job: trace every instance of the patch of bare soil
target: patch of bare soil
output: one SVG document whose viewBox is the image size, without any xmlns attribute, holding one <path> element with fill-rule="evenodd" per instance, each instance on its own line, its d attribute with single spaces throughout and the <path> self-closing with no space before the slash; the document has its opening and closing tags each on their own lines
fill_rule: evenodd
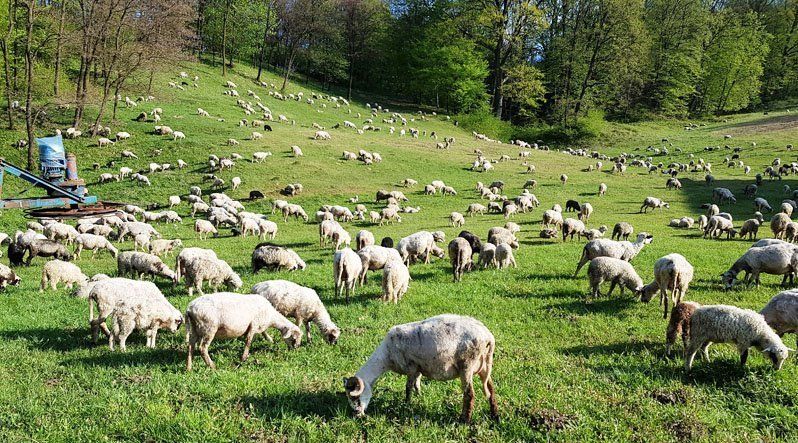
<svg viewBox="0 0 798 443">
<path fill-rule="evenodd" d="M 729 126 L 722 132 L 733 135 L 758 134 L 762 133 L 783 131 L 787 130 L 798 129 L 798 113 L 795 114 L 766 117 L 753 121 L 745 122 Z"/>
</svg>

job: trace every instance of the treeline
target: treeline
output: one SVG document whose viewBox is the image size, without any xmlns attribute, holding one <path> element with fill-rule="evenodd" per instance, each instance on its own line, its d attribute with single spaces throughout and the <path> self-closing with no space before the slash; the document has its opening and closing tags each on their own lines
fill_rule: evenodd
<svg viewBox="0 0 798 443">
<path fill-rule="evenodd" d="M 592 111 L 599 111 L 611 119 L 632 120 L 661 116 L 681 117 L 732 112 L 798 98 L 798 0 L 295 0 L 199 0 L 197 27 L 200 54 L 232 63 L 236 59 L 281 69 L 287 81 L 293 72 L 303 73 L 325 84 L 357 89 L 439 107 L 452 112 L 487 112 L 518 124 L 541 122 L 570 126 Z"/>
<path fill-rule="evenodd" d="M 16 129 L 22 119 L 27 132 L 28 167 L 35 165 L 34 131 L 55 109 L 72 115 L 72 126 L 89 125 L 93 136 L 103 123 L 115 117 L 118 103 L 114 98 L 122 94 L 134 78 L 138 83 L 143 76 L 149 83 L 142 85 L 149 95 L 154 71 L 164 64 L 185 57 L 184 51 L 196 44 L 192 36 L 196 35 L 191 25 L 196 14 L 195 7 L 187 0 L 0 0 L 0 53 L 2 64 L 3 113 L 9 129 Z M 89 105 L 98 107 L 89 114 L 84 112 Z"/>
</svg>

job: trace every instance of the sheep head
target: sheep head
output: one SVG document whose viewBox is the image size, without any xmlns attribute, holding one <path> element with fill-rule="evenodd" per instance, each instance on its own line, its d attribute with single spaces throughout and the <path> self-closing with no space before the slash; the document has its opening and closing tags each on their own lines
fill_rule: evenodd
<svg viewBox="0 0 798 443">
<path fill-rule="evenodd" d="M 344 386 L 347 396 L 348 401 L 358 417 L 364 416 L 372 395 L 371 387 L 365 383 L 363 379 L 357 376 L 354 376 L 344 379 Z"/>
</svg>

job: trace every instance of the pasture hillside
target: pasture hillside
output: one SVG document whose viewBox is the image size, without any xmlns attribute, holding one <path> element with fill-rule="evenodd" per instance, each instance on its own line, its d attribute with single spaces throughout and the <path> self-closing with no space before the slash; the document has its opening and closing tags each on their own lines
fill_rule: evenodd
<svg viewBox="0 0 798 443">
<path fill-rule="evenodd" d="M 210 193 L 210 182 L 203 181 L 209 155 L 243 155 L 231 171 L 217 173 L 227 184 L 237 175 L 244 184 L 229 196 L 246 200 L 250 190 L 261 190 L 268 198 L 244 203 L 248 211 L 271 214 L 270 202 L 287 183 L 303 183 L 304 193 L 287 199 L 303 206 L 311 216 L 310 223 L 270 216 L 280 227 L 275 243 L 295 249 L 309 265 L 305 272 L 251 272 L 250 255 L 259 239 L 234 237 L 225 228 L 217 239 L 196 240 L 187 204 L 180 205 L 181 225 L 156 225 L 165 238 L 182 238 L 186 246 L 211 247 L 243 277 L 245 290 L 263 280 L 285 278 L 317 290 L 343 334 L 335 347 L 318 340 L 292 351 L 257 338 L 249 362 L 239 364 L 242 341 L 216 342 L 210 348 L 219 370 L 212 371 L 199 360 L 190 374 L 185 371 L 185 334 L 160 333 L 157 349 L 146 349 L 141 335 L 131 337 L 126 354 L 90 344 L 86 301 L 71 296 L 67 290 L 38 292 L 42 260 L 17 270 L 24 282 L 0 295 L 0 438 L 5 441 L 368 441 L 684 441 L 793 440 L 798 433 L 795 399 L 798 394 L 798 367 L 792 358 L 776 373 L 759 352 L 753 352 L 746 368 L 740 368 L 735 348 L 723 344 L 711 348 L 711 362 L 697 361 L 692 374 L 685 374 L 681 358 L 663 359 L 665 322 L 655 301 L 644 305 L 627 292 L 585 303 L 588 286 L 584 271 L 572 278 L 584 242 L 539 239 L 541 212 L 570 198 L 595 207 L 589 228 L 625 221 L 655 237 L 632 263 L 644 280 L 651 281 L 654 260 L 676 251 L 694 264 L 696 276 L 686 298 L 706 304 L 723 303 L 759 310 L 779 289 L 780 277 L 764 275 L 762 287 L 723 292 L 718 277 L 750 246 L 750 240 L 706 240 L 697 229 L 669 229 L 669 219 L 701 214 L 712 193 L 702 173 L 682 173 L 682 190 L 665 190 L 665 174 L 631 166 L 624 175 L 612 174 L 608 160 L 600 171 L 586 171 L 597 160 L 558 152 L 569 147 L 552 145 L 521 161 L 518 146 L 480 141 L 442 116 L 427 115 L 423 122 L 413 109 L 396 109 L 424 134 L 418 138 L 390 134 L 382 112 L 373 121 L 382 131 L 359 134 L 342 126 L 345 119 L 362 126 L 370 116 L 365 99 L 337 109 L 330 101 L 305 102 L 318 90 L 293 82 L 286 93 L 304 93 L 303 100 L 277 100 L 252 80 L 253 72 L 242 66 L 223 80 L 212 67 L 189 63 L 157 76 L 153 101 L 122 109 L 112 131 L 128 131 L 133 137 L 103 149 L 89 136 L 66 141 L 67 151 L 77 153 L 80 173 L 92 193 L 107 201 L 166 205 L 169 195 L 185 195 L 193 184 Z M 371 210 L 380 210 L 373 197 L 378 189 L 402 189 L 420 213 L 402 215 L 402 223 L 380 226 L 364 221 L 343 224 L 353 237 L 360 228 L 397 239 L 420 230 L 444 230 L 447 242 L 465 228 L 485 238 L 488 228 L 507 222 L 500 214 L 467 217 L 464 228 L 449 227 L 448 215 L 480 200 L 476 182 L 505 181 L 505 194 L 514 198 L 528 179 L 539 181 L 535 192 L 542 207 L 511 219 L 521 225 L 516 269 L 475 271 L 453 284 L 448 258 L 411 266 L 411 288 L 397 306 L 380 302 L 380 277 L 376 272 L 348 305 L 333 295 L 332 250 L 318 247 L 318 231 L 312 215 L 322 203 L 355 206 L 348 200 L 356 195 Z M 462 401 L 459 383 L 423 380 L 422 393 L 404 403 L 405 378 L 390 374 L 380 380 L 366 418 L 355 419 L 342 392 L 341 378 L 355 373 L 392 325 L 423 319 L 441 313 L 470 315 L 482 320 L 497 338 L 494 375 L 502 421 L 491 422 L 483 395 L 478 391 L 473 426 L 457 423 Z M 798 116 L 788 111 L 730 116 L 724 120 L 700 122 L 689 132 L 682 121 L 608 126 L 602 139 L 589 148 L 611 156 L 627 151 L 665 164 L 702 159 L 713 164 L 716 185 L 730 188 L 738 202 L 720 207 L 734 216 L 736 226 L 754 214 L 751 199 L 743 197 L 742 188 L 777 157 L 787 163 L 796 159 L 785 145 L 798 141 Z M 254 128 L 237 126 L 244 114 L 234 98 L 223 94 L 226 79 L 234 81 L 244 101 L 250 88 L 275 115 L 284 114 L 289 123 L 274 122 L 261 140 L 249 140 Z M 99 185 L 99 175 L 126 166 L 139 171 L 151 162 L 176 164 L 181 158 L 188 168 L 148 174 L 153 186 L 141 188 L 128 180 Z M 153 122 L 135 122 L 138 113 L 163 107 L 163 124 L 186 134 L 185 141 L 153 134 Z M 777 208 L 795 181 L 789 176 L 779 181 L 766 180 L 758 193 Z M 88 274 L 116 272 L 116 262 L 106 254 L 76 262 Z M 173 304 L 183 311 L 190 300 L 184 287 L 156 281 Z M 9 146 L 23 134 L 1 131 L 2 156 L 22 165 L 23 152 Z M 340 158 L 343 150 L 379 152 L 384 160 L 369 166 Z M 484 174 L 470 170 L 476 148 L 492 159 L 511 157 Z M 20 212 L 0 213 L 0 232 L 12 233 L 27 221 Z M 423 195 L 423 185 L 439 179 L 457 190 L 457 196 Z M 197 88 L 168 88 L 180 69 L 200 77 Z M 671 208 L 642 214 L 638 209 L 646 196 L 663 198 Z M 741 147 L 740 160 L 753 169 L 749 175 L 722 162 L 734 147 Z M 457 139 L 450 150 L 436 149 L 430 132 Z M 27 187 L 7 177 L 3 196 L 17 195 Z M 332 140 L 313 140 L 315 122 L 331 133 Z M 67 114 L 51 115 L 52 129 L 69 126 Z M 274 153 L 263 164 L 249 161 L 256 150 Z M 415 188 L 403 188 L 398 184 L 407 177 L 419 181 Z M 139 159 L 120 159 L 121 150 L 132 150 Z M 596 195 L 601 181 L 609 185 L 606 197 Z M 669 155 L 654 155 L 648 147 L 669 149 Z M 299 145 L 305 156 L 292 157 L 291 145 Z M 536 165 L 536 172 L 528 175 L 522 161 Z M 758 237 L 771 236 L 766 222 Z M 558 179 L 563 172 L 570 178 L 564 187 Z M 212 117 L 196 115 L 201 107 Z M 230 137 L 241 145 L 227 146 Z"/>
</svg>

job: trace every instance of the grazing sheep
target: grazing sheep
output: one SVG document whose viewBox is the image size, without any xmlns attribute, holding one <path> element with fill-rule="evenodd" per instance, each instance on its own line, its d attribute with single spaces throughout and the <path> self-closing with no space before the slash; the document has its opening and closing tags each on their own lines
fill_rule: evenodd
<svg viewBox="0 0 798 443">
<path fill-rule="evenodd" d="M 381 299 L 386 302 L 392 302 L 396 305 L 400 298 L 407 292 L 410 280 L 411 280 L 408 268 L 401 260 L 391 259 L 383 267 L 382 290 L 382 295 Z"/>
<path fill-rule="evenodd" d="M 611 295 L 616 285 L 620 285 L 622 296 L 625 288 L 632 290 L 637 296 L 643 290 L 643 282 L 630 263 L 627 261 L 616 258 L 604 256 L 600 256 L 591 260 L 588 269 L 588 274 L 591 290 L 588 300 L 590 302 L 590 297 L 597 298 L 601 296 L 600 289 L 600 285 L 607 280 L 611 282 L 610 290 L 607 295 Z"/>
<path fill-rule="evenodd" d="M 570 239 L 573 240 L 575 235 L 578 239 L 578 237 L 582 235 L 586 229 L 586 228 L 583 222 L 579 220 L 571 218 L 566 218 L 562 226 L 562 240 L 565 241 L 570 235 Z"/>
<path fill-rule="evenodd" d="M 465 218 L 464 217 L 461 213 L 457 212 L 452 212 L 449 217 L 450 222 L 451 226 L 455 227 L 459 227 L 463 226 L 465 222 Z"/>
<path fill-rule="evenodd" d="M 670 351 L 678 336 L 681 335 L 684 348 L 687 349 L 687 345 L 690 337 L 690 322 L 693 314 L 697 308 L 701 306 L 698 302 L 684 301 L 675 305 L 672 310 L 666 332 L 666 356 L 670 356 Z"/>
<path fill-rule="evenodd" d="M 452 267 L 453 279 L 454 282 L 459 282 L 461 279 L 463 274 L 471 270 L 473 266 L 472 261 L 473 252 L 469 243 L 465 238 L 457 237 L 449 243 L 448 248 L 449 255 Z"/>
<path fill-rule="evenodd" d="M 8 285 L 18 286 L 21 281 L 21 279 L 17 276 L 15 272 L 8 267 L 0 263 L 0 290 L 4 290 Z M 8 246 L 11 247 L 11 244 Z"/>
<path fill-rule="evenodd" d="M 331 319 L 327 310 L 324 306 L 315 290 L 286 280 L 271 280 L 255 284 L 251 289 L 251 293 L 260 295 L 270 302 L 279 313 L 288 318 L 294 318 L 297 324 L 305 326 L 307 342 L 311 344 L 311 322 L 316 324 L 324 338 L 330 344 L 335 344 L 342 332 Z"/>
<path fill-rule="evenodd" d="M 513 232 L 506 228 L 500 227 L 494 227 L 489 229 L 488 234 L 488 242 L 497 246 L 504 243 L 509 244 L 512 248 L 516 249 L 520 246 L 518 241 Z"/>
<path fill-rule="evenodd" d="M 72 289 L 73 285 L 84 286 L 88 283 L 89 279 L 75 264 L 59 260 L 51 260 L 46 263 L 42 270 L 42 275 L 41 279 L 40 292 L 42 292 L 49 286 L 52 290 L 56 290 L 58 283 L 64 283 L 67 289 Z"/>
<path fill-rule="evenodd" d="M 798 332 L 798 291 L 793 289 L 781 292 L 770 299 L 760 312 L 769 326 L 781 337 L 787 333 L 794 333 Z"/>
<path fill-rule="evenodd" d="M 774 215 L 771 220 L 770 226 L 774 236 L 777 239 L 783 239 L 785 235 L 785 231 L 787 226 L 791 221 L 789 216 L 782 212 Z"/>
<path fill-rule="evenodd" d="M 749 239 L 756 239 L 758 234 L 758 230 L 760 226 L 760 221 L 754 218 L 755 219 L 749 219 L 744 222 L 738 234 L 740 238 L 745 238 L 747 235 Z"/>
<path fill-rule="evenodd" d="M 152 292 L 139 297 L 118 299 L 110 315 L 113 320 L 113 325 L 109 339 L 109 347 L 113 352 L 115 343 L 119 343 L 119 348 L 122 352 L 126 351 L 126 340 L 135 329 L 144 330 L 147 338 L 146 347 L 155 348 L 158 329 L 168 329 L 173 333 L 178 330 L 183 321 L 181 313 L 159 292 Z"/>
<path fill-rule="evenodd" d="M 498 268 L 498 263 L 496 257 L 497 246 L 491 243 L 487 243 L 483 245 L 478 257 L 478 265 L 484 269 L 492 266 Z"/>
<path fill-rule="evenodd" d="M 593 212 L 593 208 L 591 204 L 589 203 L 585 203 L 581 205 L 579 213 L 579 220 L 586 223 L 590 220 L 589 219 Z"/>
<path fill-rule="evenodd" d="M 360 256 L 350 248 L 345 248 L 334 253 L 333 262 L 334 285 L 336 297 L 340 297 L 345 291 L 346 295 L 346 303 L 349 303 L 350 294 L 354 294 L 356 284 L 362 273 L 362 266 Z"/>
<path fill-rule="evenodd" d="M 498 269 L 502 269 L 507 267 L 511 265 L 515 268 L 518 268 L 512 251 L 512 248 L 509 244 L 503 243 L 496 246 L 495 253 L 495 262 Z"/>
<path fill-rule="evenodd" d="M 690 334 L 685 352 L 685 370 L 691 371 L 695 355 L 700 349 L 705 360 L 709 360 L 708 348 L 711 343 L 732 343 L 736 345 L 739 352 L 741 366 L 745 366 L 748 355 L 748 350 L 752 345 L 759 349 L 770 359 L 774 369 L 779 370 L 788 355 L 788 350 L 779 337 L 767 323 L 762 315 L 754 311 L 723 305 L 711 305 L 696 308 L 692 315 L 690 322 Z"/>
<path fill-rule="evenodd" d="M 404 264 L 408 265 L 418 259 L 423 258 L 425 264 L 429 263 L 430 257 L 433 253 L 433 248 L 435 241 L 433 234 L 427 231 L 421 231 L 402 238 L 396 246 Z"/>
<path fill-rule="evenodd" d="M 470 317 L 444 314 L 421 321 L 395 326 L 389 330 L 386 336 L 364 365 L 358 370 L 355 376 L 344 379 L 344 387 L 350 404 L 358 416 L 363 416 L 371 400 L 376 380 L 386 372 L 390 371 L 407 376 L 406 391 L 406 402 L 409 402 L 412 391 L 420 392 L 420 378 L 422 374 L 434 380 L 448 380 L 460 378 L 463 389 L 463 403 L 462 420 L 470 422 L 474 406 L 474 392 L 472 379 L 475 374 L 480 376 L 485 394 L 489 402 L 492 417 L 498 421 L 498 408 L 491 376 L 495 339 L 489 330 L 479 321 Z"/>
<path fill-rule="evenodd" d="M 123 276 L 129 275 L 141 279 L 145 275 L 164 277 L 177 283 L 176 275 L 158 256 L 142 252 L 126 251 L 120 253 L 117 257 L 118 275 Z"/>
<path fill-rule="evenodd" d="M 770 204 L 765 199 L 761 197 L 758 197 L 754 199 L 753 204 L 756 211 L 759 211 L 772 212 L 772 208 Z"/>
<path fill-rule="evenodd" d="M 181 271 L 186 278 L 186 284 L 190 298 L 193 294 L 195 288 L 199 294 L 203 295 L 202 289 L 205 282 L 216 292 L 221 285 L 226 285 L 230 290 L 235 291 L 239 289 L 243 284 L 240 277 L 224 260 L 201 257 L 196 257 L 182 263 L 183 267 Z"/>
<path fill-rule="evenodd" d="M 89 233 L 83 233 L 76 236 L 75 241 L 76 246 L 75 253 L 76 258 L 80 260 L 82 250 L 92 250 L 92 258 L 94 258 L 99 249 L 103 249 L 108 250 L 115 259 L 118 255 L 118 251 L 108 239 L 102 236 Z M 106 227 L 110 231 L 110 227 Z"/>
<path fill-rule="evenodd" d="M 222 292 L 199 297 L 191 301 L 187 308 L 185 318 L 187 334 L 186 340 L 188 345 L 187 370 L 192 370 L 193 351 L 197 345 L 206 364 L 213 369 L 217 368 L 208 353 L 208 347 L 214 339 L 229 339 L 246 336 L 245 346 L 241 359 L 242 363 L 248 359 L 250 346 L 255 335 L 261 334 L 271 342 L 272 338 L 265 332 L 272 327 L 279 330 L 289 349 L 297 348 L 301 341 L 302 331 L 281 314 L 263 297 L 251 294 L 226 293 Z"/>
<path fill-rule="evenodd" d="M 654 209 L 660 208 L 664 208 L 669 209 L 669 204 L 657 198 L 653 197 L 646 197 L 641 207 L 639 212 L 646 213 L 649 208 Z"/>
<path fill-rule="evenodd" d="M 358 251 L 362 249 L 367 246 L 374 245 L 375 241 L 374 235 L 370 231 L 366 230 L 360 230 L 356 235 L 356 246 Z"/>
<path fill-rule="evenodd" d="M 296 204 L 286 204 L 282 209 L 282 214 L 286 223 L 289 216 L 293 216 L 296 219 L 302 218 L 306 222 L 308 221 L 309 217 L 301 206 Z"/>
<path fill-rule="evenodd" d="M 208 234 L 213 234 L 214 237 L 218 236 L 218 231 L 214 225 L 210 222 L 206 220 L 195 220 L 194 230 L 197 234 L 199 239 L 204 241 L 208 239 Z"/>
<path fill-rule="evenodd" d="M 641 301 L 645 302 L 649 302 L 657 290 L 660 294 L 660 303 L 663 307 L 663 318 L 667 318 L 668 310 L 668 303 L 669 295 L 674 307 L 680 303 L 683 299 L 693 278 L 694 270 L 691 264 L 681 255 L 676 253 L 672 253 L 657 260 L 654 265 L 654 281 L 644 287 L 641 296 Z"/>
<path fill-rule="evenodd" d="M 59 260 L 66 261 L 72 261 L 72 255 L 67 250 L 65 246 L 57 242 L 45 239 L 36 239 L 27 244 L 26 249 L 28 256 L 26 263 L 27 266 L 30 266 L 32 259 L 36 257 L 52 257 Z M 11 258 L 12 253 L 9 253 L 9 258 Z"/>
<path fill-rule="evenodd" d="M 719 238 L 721 234 L 725 232 L 727 235 L 727 239 L 731 239 L 736 235 L 736 231 L 733 227 L 732 221 L 725 217 L 719 215 L 711 216 L 704 230 L 704 239 L 708 235 L 712 238 Z"/>
<path fill-rule="evenodd" d="M 783 275 L 782 286 L 786 285 L 788 277 L 792 285 L 794 275 L 798 268 L 798 249 L 788 243 L 777 243 L 759 247 L 755 246 L 750 248 L 726 271 L 720 276 L 725 289 L 731 289 L 737 281 L 737 276 L 741 271 L 745 273 L 743 281 L 748 286 L 753 282 L 757 288 L 760 284 L 760 274 Z"/>
<path fill-rule="evenodd" d="M 181 247 L 182 247 L 182 241 L 179 239 L 169 240 L 161 239 L 157 239 L 149 242 L 148 247 L 148 252 L 159 257 L 163 255 L 166 256 L 171 252 Z"/>
<path fill-rule="evenodd" d="M 553 227 L 561 229 L 564 222 L 561 212 L 553 210 L 545 210 L 543 216 L 542 221 L 542 225 L 547 228 Z"/>
<path fill-rule="evenodd" d="M 361 286 L 365 284 L 367 280 L 367 272 L 383 269 L 386 264 L 392 260 L 396 259 L 401 261 L 401 257 L 398 251 L 391 246 L 386 246 L 368 245 L 357 251 L 362 267 L 359 279 Z"/>
<path fill-rule="evenodd" d="M 107 337 L 111 337 L 111 331 L 107 328 L 106 320 L 112 313 L 119 300 L 132 300 L 140 298 L 144 299 L 164 297 L 156 285 L 151 282 L 121 278 L 107 278 L 92 282 L 88 286 L 89 317 L 93 343 L 97 342 L 100 330 Z M 94 317 L 95 305 L 99 316 Z"/>
<path fill-rule="evenodd" d="M 57 241 L 64 241 L 67 245 L 72 244 L 79 233 L 74 227 L 60 222 L 54 222 L 46 225 L 43 230 L 43 234 L 50 240 Z"/>
<path fill-rule="evenodd" d="M 599 257 L 610 257 L 626 261 L 631 261 L 645 246 L 653 241 L 653 236 L 641 231 L 634 243 L 627 241 L 617 241 L 605 239 L 599 239 L 590 241 L 584 246 L 582 254 L 573 277 L 577 276 L 579 271 L 587 262 Z"/>
<path fill-rule="evenodd" d="M 252 253 L 252 261 L 253 273 L 257 273 L 259 270 L 264 268 L 270 271 L 283 270 L 293 271 L 298 270 L 304 270 L 306 265 L 296 252 L 290 249 L 277 246 L 266 243 L 264 244 L 259 244 Z"/>
</svg>

